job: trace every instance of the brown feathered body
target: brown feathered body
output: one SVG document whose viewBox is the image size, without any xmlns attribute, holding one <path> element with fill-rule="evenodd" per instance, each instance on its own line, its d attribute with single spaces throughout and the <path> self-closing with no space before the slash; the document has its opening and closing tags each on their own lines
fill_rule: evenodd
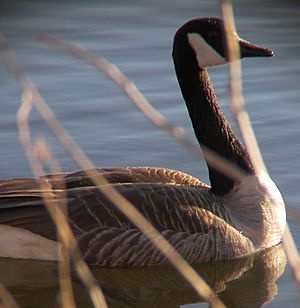
<svg viewBox="0 0 300 308">
<path fill-rule="evenodd" d="M 110 182 L 112 186 L 134 205 L 174 247 L 189 263 L 214 262 L 231 259 L 248 254 L 269 246 L 269 237 L 270 229 L 267 223 L 269 206 L 266 201 L 257 199 L 258 203 L 253 206 L 247 204 L 243 207 L 241 198 L 234 206 L 234 198 L 228 195 L 225 199 L 211 193 L 209 187 L 193 177 L 174 170 L 154 168 L 110 168 L 112 169 L 97 169 Z M 51 186 L 56 199 L 66 196 L 68 219 L 84 256 L 89 263 L 104 266 L 130 266 L 135 267 L 164 264 L 166 261 L 164 257 L 138 229 L 104 196 L 83 171 L 77 173 L 54 175 L 44 177 Z M 34 179 L 11 179 L 0 181 L 0 223 L 14 227 L 22 228 L 49 240 L 56 241 L 56 229 L 43 203 L 42 193 L 38 181 Z M 253 180 L 249 177 L 247 185 L 248 192 L 244 200 L 253 199 L 253 194 L 259 196 L 256 187 L 251 188 Z M 62 177 L 65 182 L 65 195 L 57 187 L 57 183 L 61 183 Z M 242 184 L 236 189 L 241 190 Z M 238 192 L 231 194 L 237 196 Z"/>
</svg>

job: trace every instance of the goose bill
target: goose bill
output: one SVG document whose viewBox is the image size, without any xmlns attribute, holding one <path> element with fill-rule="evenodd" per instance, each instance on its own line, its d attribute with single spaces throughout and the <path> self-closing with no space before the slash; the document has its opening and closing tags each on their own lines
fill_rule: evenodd
<svg viewBox="0 0 300 308">
<path fill-rule="evenodd" d="M 248 57 L 270 57 L 274 56 L 274 52 L 272 50 L 258 46 L 255 45 L 243 39 L 239 38 L 239 43 L 241 55 L 241 58 Z"/>
</svg>

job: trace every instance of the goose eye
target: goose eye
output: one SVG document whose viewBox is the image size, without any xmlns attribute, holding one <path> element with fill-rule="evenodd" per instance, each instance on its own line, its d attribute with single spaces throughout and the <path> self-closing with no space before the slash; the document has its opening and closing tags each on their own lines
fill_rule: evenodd
<svg viewBox="0 0 300 308">
<path fill-rule="evenodd" d="M 208 33 L 208 39 L 215 40 L 218 38 L 219 38 L 219 32 L 217 31 L 212 31 Z"/>
</svg>

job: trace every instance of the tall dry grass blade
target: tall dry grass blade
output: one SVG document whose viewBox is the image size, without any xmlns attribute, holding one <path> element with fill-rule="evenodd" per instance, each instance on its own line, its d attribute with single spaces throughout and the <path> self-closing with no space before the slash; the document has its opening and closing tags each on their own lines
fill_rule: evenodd
<svg viewBox="0 0 300 308">
<path fill-rule="evenodd" d="M 242 134 L 248 154 L 256 172 L 257 172 L 261 169 L 266 171 L 266 169 L 253 131 L 251 125 L 248 114 L 244 107 L 245 106 L 242 92 L 241 77 L 241 73 L 240 50 L 238 41 L 235 38 L 233 34 L 236 33 L 236 29 L 234 21 L 234 16 L 232 6 L 230 0 L 221 0 L 221 4 L 224 21 L 229 61 L 229 79 L 231 108 Z"/>
<path fill-rule="evenodd" d="M 60 306 L 63 308 L 72 308 L 76 307 L 72 285 L 71 274 L 71 270 L 70 253 L 68 249 L 63 245 L 62 246 L 60 252 L 61 258 L 62 260 L 58 262 L 59 270 L 59 274 L 60 292 L 59 296 Z M 63 243 L 62 242 L 62 239 L 58 236 L 59 242 Z"/>
<path fill-rule="evenodd" d="M 95 307 L 106 308 L 107 305 L 103 294 L 97 283 L 83 259 L 80 252 L 75 238 L 72 232 L 65 214 L 65 209 L 60 207 L 60 205 L 55 198 L 51 187 L 47 181 L 39 177 L 45 174 L 39 158 L 35 150 L 31 139 L 29 125 L 29 116 L 34 100 L 31 89 L 26 88 L 25 87 L 21 106 L 17 114 L 17 119 L 20 135 L 20 141 L 28 156 L 33 173 L 38 179 L 43 197 L 44 202 L 48 210 L 51 217 L 55 223 L 59 237 L 62 241 L 63 245 L 69 250 L 74 263 L 74 266 L 79 276 L 89 292 L 92 301 Z M 62 269 L 64 277 L 60 284 L 65 288 L 61 292 L 71 292 L 69 277 L 65 278 L 66 273 L 68 265 L 65 265 Z M 64 294 L 62 293 L 63 304 L 75 306 L 73 297 L 70 293 Z M 60 193 L 64 193 L 62 190 Z"/>
<path fill-rule="evenodd" d="M 261 169 L 267 171 L 262 158 L 248 115 L 244 107 L 244 101 L 242 93 L 241 78 L 241 68 L 239 58 L 240 60 L 240 51 L 238 42 L 233 38 L 232 33 L 236 33 L 236 30 L 232 5 L 230 0 L 221 0 L 221 7 L 224 20 L 228 53 L 230 64 L 229 63 L 230 86 L 230 94 L 232 110 L 240 129 L 245 142 L 246 148 L 252 163 L 257 173 Z M 283 242 L 288 261 L 294 276 L 298 284 L 300 284 L 300 258 L 294 241 L 287 225 L 287 226 L 283 235 Z"/>
<path fill-rule="evenodd" d="M 70 252 L 74 263 L 74 266 L 79 276 L 84 284 L 87 288 L 94 306 L 95 307 L 103 308 L 108 307 L 105 300 L 104 296 L 97 283 L 95 279 L 92 275 L 87 265 L 84 261 L 80 252 L 78 248 L 77 242 L 70 228 L 66 217 L 54 198 L 48 183 L 42 179 L 40 179 L 40 186 L 43 193 L 43 198 L 51 216 L 55 223 L 62 242 Z M 69 297 L 65 301 L 71 300 L 71 303 L 75 301 Z"/>
<path fill-rule="evenodd" d="M 59 141 L 69 153 L 82 169 L 89 169 L 85 172 L 104 194 L 110 200 L 143 232 L 166 257 L 169 261 L 192 286 L 200 297 L 211 303 L 212 307 L 224 307 L 223 303 L 219 299 L 205 282 L 195 271 L 176 251 L 169 243 L 147 220 L 138 210 L 115 190 L 109 184 L 94 168 L 95 168 L 84 154 L 82 150 L 77 147 L 75 143 L 58 121 L 50 108 L 38 92 L 31 82 L 29 78 L 10 52 L 10 59 L 7 63 L 13 74 L 19 79 L 22 77 L 20 82 L 25 92 L 29 92 L 33 97 L 34 107 L 39 113 Z M 55 214 L 58 221 L 62 239 L 66 240 L 66 244 L 70 244 L 70 249 L 73 248 L 72 253 L 72 257 L 77 261 L 77 257 L 81 260 L 77 253 L 76 245 L 68 231 L 67 225 L 64 221 L 65 217 L 62 212 L 53 207 L 56 212 Z M 30 108 L 23 105 L 18 114 L 21 118 L 18 119 L 19 125 L 27 125 L 27 122 Z M 76 262 L 75 267 L 80 275 L 84 271 L 86 264 L 83 262 Z M 22 119 L 23 115 L 22 108 L 26 109 L 25 110 L 26 119 Z M 27 139 L 28 132 L 21 132 Z M 96 285 L 94 290 L 99 295 Z M 20 76 L 19 71 L 21 71 L 23 75 Z M 36 168 L 40 171 L 40 165 Z M 31 151 L 24 149 L 27 153 Z M 46 200 L 52 197 L 47 196 Z"/>
<path fill-rule="evenodd" d="M 54 157 L 51 152 L 46 140 L 39 138 L 34 145 L 32 153 L 33 153 L 34 161 L 39 163 L 37 164 L 40 165 L 45 164 L 49 167 L 50 173 L 57 174 L 56 178 L 55 187 L 55 191 L 53 191 L 51 185 L 49 188 L 51 191 L 53 197 L 55 193 L 56 200 L 55 201 L 55 206 L 59 207 L 63 212 L 68 221 L 68 214 L 67 209 L 65 184 L 63 176 L 59 177 L 62 171 L 58 162 Z M 71 277 L 71 273 L 70 250 L 62 244 L 61 246 L 60 253 L 61 260 L 58 261 L 60 290 L 59 299 L 59 305 L 64 308 L 69 308 L 76 307 L 73 291 Z M 57 232 L 58 240 L 59 243 L 63 243 L 63 239 L 61 239 L 60 232 Z M 51 204 L 51 200 L 47 200 L 47 204 Z M 44 199 L 48 196 L 43 195 Z M 44 175 L 46 173 L 44 172 L 40 176 Z M 38 168 L 42 170 L 42 167 Z M 40 185 L 41 189 L 42 187 L 41 183 Z"/>
<path fill-rule="evenodd" d="M 215 169 L 237 181 L 242 181 L 245 175 L 244 171 L 240 169 L 234 164 L 220 156 L 213 151 L 203 146 L 201 148 L 187 137 L 183 128 L 169 122 L 156 110 L 155 110 L 144 96 L 137 88 L 134 83 L 129 80 L 115 65 L 110 63 L 105 59 L 91 53 L 78 45 L 67 43 L 58 39 L 46 35 L 42 35 L 40 40 L 63 51 L 67 52 L 84 61 L 93 67 L 107 75 L 128 97 L 150 122 L 158 128 L 168 133 L 180 143 L 184 148 L 189 150 L 193 154 L 198 157 L 204 156 L 205 160 L 210 164 L 214 166 Z"/>
<path fill-rule="evenodd" d="M 10 293 L 0 281 L 0 307 L 7 308 L 20 308 L 20 307 L 13 297 Z"/>
<path fill-rule="evenodd" d="M 7 66 L 20 83 L 23 91 L 22 96 L 22 103 L 17 114 L 17 119 L 19 128 L 21 145 L 22 144 L 31 168 L 35 176 L 43 175 L 43 169 L 41 165 L 34 155 L 34 149 L 30 134 L 29 123 L 29 117 L 31 110 L 38 104 L 35 102 L 36 97 L 41 98 L 22 66 L 18 62 L 12 52 L 9 48 L 4 38 L 0 33 L 0 47 L 2 48 L 5 62 Z M 59 235 L 62 240 L 64 245 L 69 249 L 73 260 L 76 271 L 89 292 L 92 301 L 95 307 L 107 308 L 104 296 L 96 281 L 92 275 L 87 265 L 84 261 L 78 248 L 76 240 L 70 228 L 64 212 L 52 201 L 53 195 L 48 183 L 40 179 L 40 184 L 46 206 L 56 225 Z M 68 300 L 71 298 L 68 295 Z"/>
</svg>

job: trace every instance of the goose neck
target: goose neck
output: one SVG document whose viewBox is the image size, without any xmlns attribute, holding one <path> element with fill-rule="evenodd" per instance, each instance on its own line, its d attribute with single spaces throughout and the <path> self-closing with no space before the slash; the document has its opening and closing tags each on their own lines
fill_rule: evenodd
<svg viewBox="0 0 300 308">
<path fill-rule="evenodd" d="M 213 87 L 206 69 L 202 69 L 194 70 L 199 67 L 194 63 L 193 68 L 188 66 L 176 68 L 177 76 L 187 107 L 192 123 L 195 134 L 199 143 L 212 150 L 221 156 L 236 164 L 249 174 L 254 173 L 249 159 L 243 147 L 234 134 L 229 124 L 219 106 Z M 212 192 L 218 195 L 223 195 L 229 192 L 233 187 L 234 181 L 225 175 L 220 173 L 208 164 L 209 174 L 212 190 Z"/>
</svg>

